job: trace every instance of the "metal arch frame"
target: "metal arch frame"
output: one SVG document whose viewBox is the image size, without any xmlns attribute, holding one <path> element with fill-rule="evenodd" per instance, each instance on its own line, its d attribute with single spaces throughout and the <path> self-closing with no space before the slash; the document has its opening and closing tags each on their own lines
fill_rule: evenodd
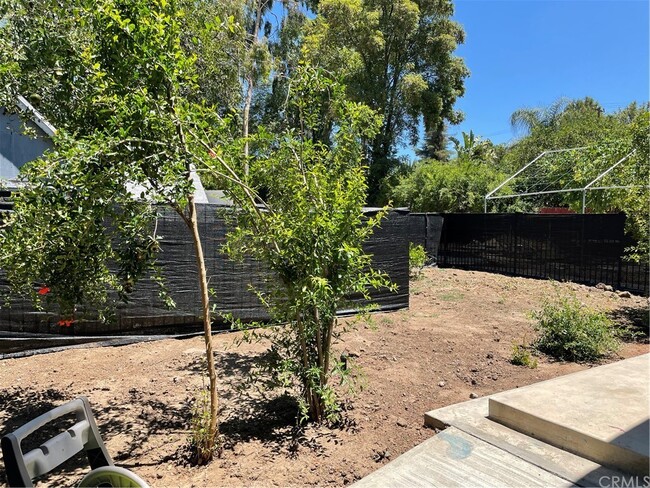
<svg viewBox="0 0 650 488">
<path fill-rule="evenodd" d="M 650 185 L 622 185 L 602 186 L 596 187 L 592 186 L 617 167 L 633 155 L 636 151 L 636 149 L 629 153 L 596 177 L 585 186 L 581 188 L 576 188 L 519 193 L 506 195 L 492 196 L 500 189 L 531 166 L 540 159 L 546 155 L 554 153 L 582 150 L 586 149 L 591 146 L 583 146 L 581 147 L 560 149 L 544 151 L 501 183 L 484 197 L 484 213 L 487 213 L 487 208 L 488 200 L 492 200 L 510 198 L 539 195 L 575 192 L 582 192 L 582 214 L 586 213 L 586 192 L 590 190 L 619 189 L 626 189 L 644 187 L 650 187 Z"/>
<path fill-rule="evenodd" d="M 622 158 L 617 162 L 605 171 L 599 175 L 593 180 L 583 188 L 582 209 L 582 213 L 584 214 L 586 210 L 586 194 L 587 190 L 592 189 L 611 189 L 615 187 L 597 187 L 591 188 L 591 186 L 618 166 L 625 161 L 637 151 L 635 149 Z M 625 188 L 631 188 L 640 186 L 642 185 L 630 185 Z"/>
</svg>

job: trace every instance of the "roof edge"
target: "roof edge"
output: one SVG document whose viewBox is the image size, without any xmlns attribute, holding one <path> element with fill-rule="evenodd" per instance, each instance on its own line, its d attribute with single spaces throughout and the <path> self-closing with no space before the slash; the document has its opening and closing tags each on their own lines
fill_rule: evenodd
<svg viewBox="0 0 650 488">
<path fill-rule="evenodd" d="M 22 96 L 18 94 L 17 101 L 17 106 L 23 113 L 27 113 L 31 114 L 30 118 L 47 136 L 52 137 L 56 134 L 56 128 Z"/>
</svg>

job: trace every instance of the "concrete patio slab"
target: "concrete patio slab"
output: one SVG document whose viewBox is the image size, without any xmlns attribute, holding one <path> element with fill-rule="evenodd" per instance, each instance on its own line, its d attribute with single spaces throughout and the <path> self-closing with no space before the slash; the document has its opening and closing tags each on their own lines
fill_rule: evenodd
<svg viewBox="0 0 650 488">
<path fill-rule="evenodd" d="M 649 397 L 650 386 L 649 382 L 650 354 L 640 356 L 494 395 L 489 399 L 488 415 L 490 419 L 522 433 L 605 466 L 642 476 L 648 475 L 650 466 L 649 447 L 650 432 L 649 427 L 650 410 Z"/>
<path fill-rule="evenodd" d="M 458 429 L 451 427 L 429 439 L 353 485 L 356 488 L 371 488 L 389 487 L 393 488 L 432 487 L 564 487 L 573 486 L 572 482 L 561 478 L 494 446 Z"/>
</svg>

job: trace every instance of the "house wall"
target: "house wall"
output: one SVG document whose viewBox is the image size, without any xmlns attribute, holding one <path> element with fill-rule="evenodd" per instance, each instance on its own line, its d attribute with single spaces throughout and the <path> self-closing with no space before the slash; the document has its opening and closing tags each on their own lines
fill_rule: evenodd
<svg viewBox="0 0 650 488">
<path fill-rule="evenodd" d="M 0 109 L 0 180 L 11 180 L 17 177 L 20 167 L 26 163 L 38 158 L 48 149 L 52 147 L 52 142 L 37 128 L 35 129 L 38 135 L 36 139 L 22 134 L 22 122 L 18 116 L 6 114 L 3 109 Z M 29 121 L 30 126 L 34 127 Z"/>
</svg>

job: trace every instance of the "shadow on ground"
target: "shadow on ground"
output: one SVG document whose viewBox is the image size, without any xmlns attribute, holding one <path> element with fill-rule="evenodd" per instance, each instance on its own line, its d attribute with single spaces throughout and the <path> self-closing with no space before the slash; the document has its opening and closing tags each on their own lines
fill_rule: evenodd
<svg viewBox="0 0 650 488">
<path fill-rule="evenodd" d="M 220 412 L 220 430 L 224 438 L 224 449 L 231 449 L 238 444 L 258 441 L 276 454 L 283 453 L 291 457 L 295 456 L 301 447 L 318 450 L 325 437 L 335 437 L 331 430 L 301 426 L 298 421 L 300 412 L 298 401 L 299 392 L 293 389 L 278 387 L 262 366 L 273 359 L 268 352 L 257 354 L 230 352 L 218 353 L 216 359 L 222 405 Z M 204 360 L 195 359 L 184 368 L 200 375 L 205 373 Z M 336 427 L 344 429 L 355 428 L 351 423 L 345 421 Z"/>
<path fill-rule="evenodd" d="M 268 358 L 266 354 L 245 354 L 234 352 L 224 352 L 216 354 L 220 400 L 220 431 L 224 438 L 224 449 L 232 449 L 239 444 L 258 441 L 276 453 L 284 453 L 292 457 L 301 446 L 317 450 L 323 438 L 332 435 L 328 429 L 308 428 L 308 432 L 297 424 L 299 408 L 294 391 L 270 387 L 271 378 L 263 373 L 258 366 Z M 105 393 L 103 401 L 93 400 L 92 391 L 103 388 L 96 388 L 84 393 L 91 397 L 91 407 L 101 435 L 115 463 L 128 469 L 171 462 L 186 464 L 189 457 L 187 443 L 161 458 L 147 456 L 153 445 L 168 442 L 178 442 L 179 432 L 183 438 L 189 438 L 194 404 L 199 391 L 191 392 L 180 403 L 178 395 L 174 399 L 152 389 L 131 388 L 126 392 Z M 0 390 L 0 436 L 11 432 L 40 415 L 78 396 L 77 392 L 52 389 L 37 391 L 16 386 Z M 67 461 L 47 476 L 47 484 L 52 486 L 70 484 L 72 477 L 81 477 L 90 469 L 83 453 Z M 73 424 L 73 416 L 51 423 L 48 427 L 29 437 L 22 447 L 25 453 Z M 205 360 L 194 359 L 186 363 L 178 364 L 177 369 L 193 376 L 205 376 Z M 5 480 L 4 463 L 0 461 L 0 480 Z M 206 377 L 202 385 L 207 389 L 208 382 Z"/>
<path fill-rule="evenodd" d="M 230 449 L 240 443 L 259 441 L 276 453 L 284 451 L 295 452 L 299 444 L 305 444 L 304 433 L 297 425 L 299 406 L 291 391 L 276 388 L 270 376 L 261 366 L 271 359 L 269 353 L 253 354 L 243 354 L 235 352 L 223 352 L 216 355 L 222 406 L 220 413 L 220 430 L 224 438 L 224 449 Z M 187 365 L 186 369 L 200 375 L 205 374 L 205 361 L 196 359 Z M 207 379 L 203 382 L 207 385 Z"/>
<path fill-rule="evenodd" d="M 647 343 L 649 342 L 650 335 L 649 331 L 650 327 L 650 320 L 648 307 L 640 306 L 636 307 L 623 307 L 613 310 L 609 314 L 610 318 L 615 322 L 621 331 L 624 341 Z"/>
</svg>

